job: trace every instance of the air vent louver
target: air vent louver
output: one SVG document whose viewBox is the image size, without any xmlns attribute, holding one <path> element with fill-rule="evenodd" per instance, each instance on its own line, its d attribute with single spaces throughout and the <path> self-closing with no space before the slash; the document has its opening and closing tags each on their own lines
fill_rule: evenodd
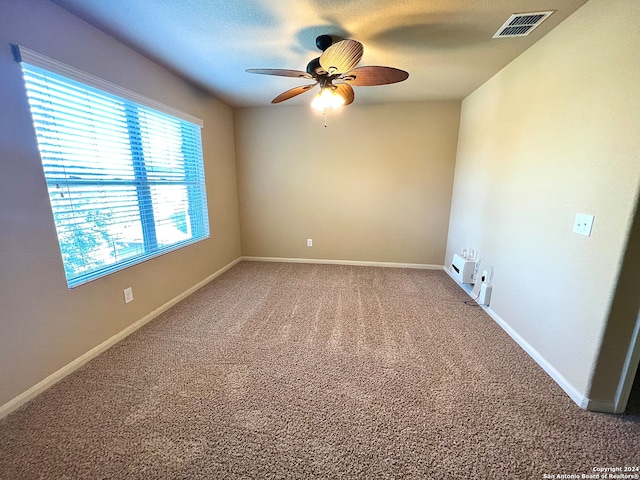
<svg viewBox="0 0 640 480">
<path fill-rule="evenodd" d="M 537 12 L 517 14 L 513 14 L 498 30 L 493 36 L 493 38 L 497 38 L 519 36 L 526 36 L 544 21 L 548 17 L 554 12 L 552 11 L 547 11 L 543 12 Z"/>
</svg>

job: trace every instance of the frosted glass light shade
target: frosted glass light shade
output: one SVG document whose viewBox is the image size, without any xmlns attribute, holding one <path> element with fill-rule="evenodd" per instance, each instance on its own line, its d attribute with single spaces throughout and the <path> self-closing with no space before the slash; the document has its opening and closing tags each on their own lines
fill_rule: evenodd
<svg viewBox="0 0 640 480">
<path fill-rule="evenodd" d="M 345 103 L 345 99 L 331 88 L 326 87 L 322 89 L 318 95 L 314 98 L 311 104 L 312 107 L 319 111 L 323 111 L 329 108 L 336 109 L 344 105 Z"/>
</svg>

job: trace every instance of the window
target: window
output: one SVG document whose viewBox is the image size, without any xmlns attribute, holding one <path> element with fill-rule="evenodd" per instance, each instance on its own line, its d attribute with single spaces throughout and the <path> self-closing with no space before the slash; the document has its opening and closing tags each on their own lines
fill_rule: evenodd
<svg viewBox="0 0 640 480">
<path fill-rule="evenodd" d="M 200 131 L 201 122 L 140 96 L 21 47 L 14 47 L 22 68 L 68 284 L 70 288 L 208 237 L 209 232 Z"/>
</svg>

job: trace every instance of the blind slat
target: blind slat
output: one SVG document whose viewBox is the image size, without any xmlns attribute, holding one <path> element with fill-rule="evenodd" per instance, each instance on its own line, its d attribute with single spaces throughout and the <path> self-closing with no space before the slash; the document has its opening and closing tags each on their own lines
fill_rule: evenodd
<svg viewBox="0 0 640 480">
<path fill-rule="evenodd" d="M 41 68 L 47 71 L 55 72 L 84 86 L 91 86 L 96 91 L 110 94 L 117 97 L 124 98 L 139 105 L 148 107 L 166 115 L 170 117 L 179 119 L 201 127 L 203 126 L 202 120 L 146 97 L 137 93 L 114 84 L 53 59 L 47 57 L 39 53 L 20 45 L 11 45 L 14 56 L 19 63 L 26 63 Z"/>
</svg>

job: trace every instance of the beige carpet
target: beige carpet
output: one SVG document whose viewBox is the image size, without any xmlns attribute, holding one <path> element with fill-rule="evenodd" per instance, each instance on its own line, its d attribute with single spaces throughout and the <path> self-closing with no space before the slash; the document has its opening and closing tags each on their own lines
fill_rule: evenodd
<svg viewBox="0 0 640 480">
<path fill-rule="evenodd" d="M 0 422 L 0 474 L 3 479 L 145 479 L 360 478 L 364 479 L 433 478 L 543 478 L 543 474 L 592 475 L 594 467 L 621 467 L 640 464 L 640 417 L 633 415 L 614 416 L 583 411 L 479 308 L 466 304 L 469 298 L 443 271 L 243 262 Z"/>
</svg>

